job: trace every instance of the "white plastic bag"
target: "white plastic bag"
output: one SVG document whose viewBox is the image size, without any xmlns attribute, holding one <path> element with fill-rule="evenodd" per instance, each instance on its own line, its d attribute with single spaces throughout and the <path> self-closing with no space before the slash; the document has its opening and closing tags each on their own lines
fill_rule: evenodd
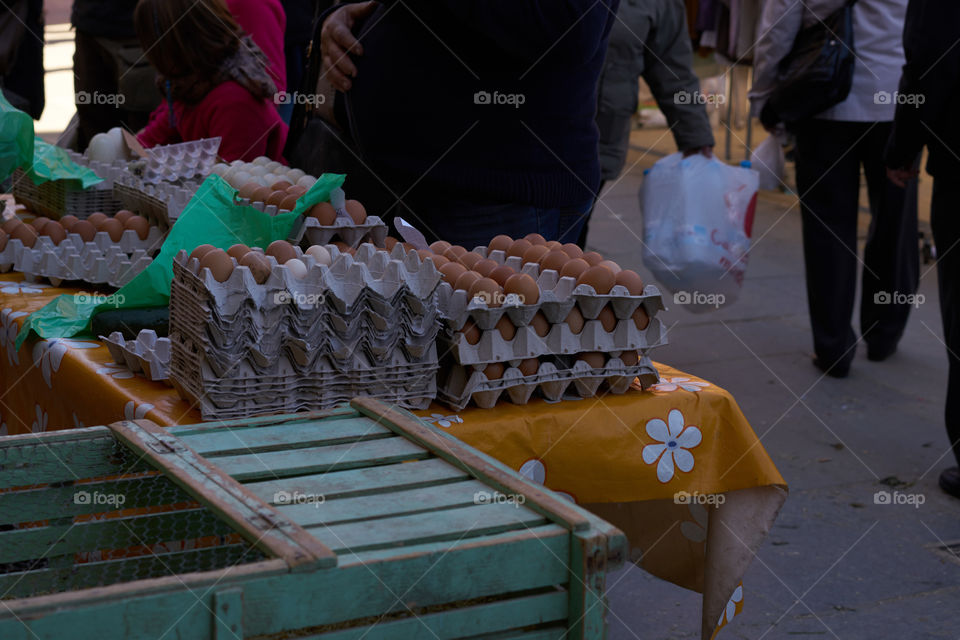
<svg viewBox="0 0 960 640">
<path fill-rule="evenodd" d="M 751 166 L 759 173 L 759 188 L 765 190 L 775 190 L 781 186 L 784 174 L 785 156 L 780 136 L 771 134 L 751 152 Z"/>
<path fill-rule="evenodd" d="M 673 303 L 698 313 L 714 310 L 737 299 L 745 276 L 759 177 L 756 171 L 727 165 L 714 157 L 709 159 L 698 153 L 684 159 L 680 152 L 659 160 L 647 173 L 641 193 L 641 206 L 644 217 L 643 262 L 665 288 L 673 293 Z"/>
</svg>

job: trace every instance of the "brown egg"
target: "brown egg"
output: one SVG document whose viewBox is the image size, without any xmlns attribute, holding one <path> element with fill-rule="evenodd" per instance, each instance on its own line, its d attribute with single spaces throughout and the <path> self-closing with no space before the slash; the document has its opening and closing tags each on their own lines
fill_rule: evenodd
<svg viewBox="0 0 960 640">
<path fill-rule="evenodd" d="M 129 219 L 135 215 L 134 212 L 124 209 L 117 212 L 113 217 L 121 222 L 125 224 L 127 221 Z"/>
<path fill-rule="evenodd" d="M 250 197 L 251 201 L 256 202 L 265 202 L 269 199 L 273 192 L 269 187 L 265 186 L 261 186 L 254 190 Z"/>
<path fill-rule="evenodd" d="M 36 230 L 32 225 L 22 224 L 14 229 L 10 238 L 19 240 L 24 246 L 32 248 L 37 240 L 38 234 Z"/>
<path fill-rule="evenodd" d="M 419 249 L 415 251 L 422 261 L 428 258 L 431 258 L 435 255 L 428 249 Z"/>
<path fill-rule="evenodd" d="M 278 206 L 279 210 L 292 211 L 296 208 L 298 200 L 298 196 L 287 194 L 280 202 Z"/>
<path fill-rule="evenodd" d="M 550 251 L 556 250 L 560 250 L 563 246 L 561 242 L 555 241 L 548 241 L 545 245 Z"/>
<path fill-rule="evenodd" d="M 294 185 L 290 182 L 285 180 L 281 180 L 273 183 L 270 188 L 275 191 L 285 191 Z"/>
<path fill-rule="evenodd" d="M 508 248 L 512 245 L 513 239 L 506 235 L 501 234 L 494 237 L 488 244 L 488 253 L 498 250 L 506 252 Z"/>
<path fill-rule="evenodd" d="M 547 241 L 541 234 L 537 233 L 530 233 L 523 238 L 533 245 L 545 245 Z"/>
<path fill-rule="evenodd" d="M 458 261 L 466 267 L 472 270 L 478 262 L 484 259 L 479 254 L 472 252 L 468 252 L 459 257 Z"/>
<path fill-rule="evenodd" d="M 30 224 L 35 230 L 39 232 L 51 219 L 48 217 L 41 216 L 33 219 Z"/>
<path fill-rule="evenodd" d="M 271 243 L 267 248 L 265 253 L 269 256 L 273 256 L 277 261 L 281 265 L 292 259 L 297 258 L 297 253 L 291 244 L 284 240 L 278 240 Z"/>
<path fill-rule="evenodd" d="M 490 380 L 497 380 L 502 378 L 505 368 L 501 362 L 488 364 L 482 371 L 485 376 Z"/>
<path fill-rule="evenodd" d="M 384 248 L 389 252 L 393 251 L 393 247 L 400 242 L 395 238 L 389 236 L 385 238 L 384 244 Z"/>
<path fill-rule="evenodd" d="M 503 299 L 502 289 L 499 283 L 490 278 L 480 278 L 472 284 L 469 290 L 469 299 L 483 302 L 487 307 L 492 308 L 501 306 Z"/>
<path fill-rule="evenodd" d="M 501 286 L 503 286 L 508 278 L 516 273 L 513 269 L 505 265 L 499 266 L 490 273 L 488 277 L 494 280 Z"/>
<path fill-rule="evenodd" d="M 481 337 L 481 331 L 472 320 L 468 319 L 460 331 L 463 333 L 468 344 L 474 345 L 478 343 Z"/>
<path fill-rule="evenodd" d="M 247 267 L 250 271 L 255 281 L 259 284 L 263 284 L 269 276 L 271 272 L 271 268 L 268 260 L 256 251 L 249 251 L 238 261 L 240 265 Z"/>
<path fill-rule="evenodd" d="M 345 205 L 346 212 L 350 215 L 356 225 L 361 225 L 365 223 L 367 218 L 367 214 L 364 206 L 358 200 L 346 200 Z"/>
<path fill-rule="evenodd" d="M 634 313 L 632 317 L 635 323 L 636 327 L 640 330 L 646 329 L 649 324 L 649 317 L 643 306 L 639 306 Z"/>
<path fill-rule="evenodd" d="M 625 287 L 631 296 L 643 295 L 644 283 L 641 277 L 635 272 L 631 270 L 622 270 L 615 275 L 615 284 Z"/>
<path fill-rule="evenodd" d="M 439 240 L 430 244 L 429 247 L 434 253 L 442 255 L 447 249 L 451 248 L 451 244 L 445 241 Z"/>
<path fill-rule="evenodd" d="M 216 249 L 207 253 L 200 261 L 200 269 L 208 268 L 213 278 L 219 282 L 225 282 L 229 277 L 233 270 L 233 262 L 226 252 L 220 249 Z"/>
<path fill-rule="evenodd" d="M 538 311 L 534 316 L 531 322 L 531 325 L 538 336 L 544 337 L 550 332 L 550 324 L 547 320 L 545 315 L 542 312 Z"/>
<path fill-rule="evenodd" d="M 576 335 L 580 334 L 584 327 L 585 323 L 585 319 L 577 306 L 574 306 L 564 321 L 569 327 L 572 333 Z"/>
<path fill-rule="evenodd" d="M 124 228 L 132 230 L 135 232 L 140 240 L 146 240 L 150 229 L 150 224 L 147 218 L 137 215 L 129 217 L 124 223 Z"/>
<path fill-rule="evenodd" d="M 97 231 L 107 233 L 113 242 L 119 242 L 123 234 L 124 230 L 123 223 L 115 219 L 111 218 L 102 222 Z"/>
<path fill-rule="evenodd" d="M 317 219 L 321 226 L 332 226 L 336 219 L 336 211 L 329 202 L 322 202 L 313 206 L 309 211 L 309 216 Z"/>
<path fill-rule="evenodd" d="M 279 207 L 281 202 L 289 196 L 282 190 L 276 191 L 272 191 L 265 201 L 265 204 Z"/>
<path fill-rule="evenodd" d="M 9 234 L 8 234 L 0 228 L 0 251 L 4 250 L 9 240 Z"/>
<path fill-rule="evenodd" d="M 615 328 L 617 323 L 617 319 L 613 311 L 609 305 L 605 305 L 601 310 L 597 317 L 601 324 L 605 332 L 612 332 Z"/>
<path fill-rule="evenodd" d="M 232 245 L 227 251 L 227 254 L 239 262 L 245 255 L 251 251 L 250 247 L 241 243 Z"/>
<path fill-rule="evenodd" d="M 608 269 L 615 275 L 621 271 L 621 267 L 616 263 L 612 261 L 608 260 L 604 260 L 598 265 Z"/>
<path fill-rule="evenodd" d="M 252 199 L 254 195 L 262 186 L 257 182 L 251 181 L 242 185 L 238 191 L 238 197 L 242 199 Z"/>
<path fill-rule="evenodd" d="M 71 233 L 79 235 L 84 242 L 90 242 L 94 240 L 97 231 L 94 225 L 87 220 L 79 220 L 73 224 L 69 232 Z"/>
<path fill-rule="evenodd" d="M 585 361 L 593 369 L 603 368 L 606 362 L 606 355 L 601 352 L 586 352 L 577 355 L 577 361 Z"/>
<path fill-rule="evenodd" d="M 583 253 L 582 249 L 574 243 L 569 243 L 562 245 L 561 250 L 563 251 L 572 258 L 578 258 L 582 257 Z"/>
<path fill-rule="evenodd" d="M 457 245 L 453 245 L 444 251 L 442 255 L 443 255 L 452 261 L 458 261 L 460 257 L 469 252 L 464 247 Z"/>
<path fill-rule="evenodd" d="M 536 304 L 539 300 L 539 288 L 536 281 L 528 274 L 517 273 L 509 277 L 504 284 L 504 291 L 508 296 L 515 295 L 519 304 L 528 305 Z"/>
<path fill-rule="evenodd" d="M 529 263 L 535 263 L 539 264 L 540 260 L 550 251 L 543 245 L 537 245 L 535 244 L 523 254 L 522 261 L 524 264 Z"/>
<path fill-rule="evenodd" d="M 208 253 L 216 249 L 216 247 L 210 244 L 202 244 L 193 249 L 189 256 L 189 259 L 196 259 L 200 260 Z"/>
<path fill-rule="evenodd" d="M 571 277 L 575 280 L 585 271 L 591 267 L 586 261 L 581 258 L 570 259 L 560 270 L 560 277 Z"/>
<path fill-rule="evenodd" d="M 522 257 L 526 251 L 530 249 L 533 245 L 528 241 L 524 239 L 517 239 L 508 248 L 506 252 L 507 257 Z"/>
<path fill-rule="evenodd" d="M 434 264 L 434 266 L 438 269 L 444 265 L 450 263 L 451 261 L 445 257 L 441 255 L 432 254 L 428 257 Z"/>
<path fill-rule="evenodd" d="M 639 360 L 638 353 L 634 350 L 629 350 L 621 353 L 620 358 L 625 365 L 629 367 L 638 365 Z"/>
<path fill-rule="evenodd" d="M 473 266 L 472 270 L 484 277 L 489 277 L 492 272 L 500 266 L 493 260 L 489 259 L 482 259 Z"/>
<path fill-rule="evenodd" d="M 615 276 L 611 271 L 603 266 L 599 265 L 588 269 L 581 274 L 577 281 L 577 285 L 585 284 L 592 287 L 597 294 L 602 295 L 608 294 L 615 281 Z"/>
<path fill-rule="evenodd" d="M 445 281 L 452 286 L 454 286 L 458 278 L 464 273 L 468 271 L 464 266 L 456 262 L 451 261 L 446 264 L 439 267 L 439 269 Z"/>
<path fill-rule="evenodd" d="M 61 224 L 55 221 L 50 221 L 40 230 L 40 235 L 48 236 L 54 245 L 59 245 L 62 241 L 66 239 L 67 234 L 61 225 Z"/>
<path fill-rule="evenodd" d="M 307 192 L 309 190 L 305 187 L 300 185 L 292 185 L 284 190 L 290 195 L 296 196 L 298 198 Z"/>
<path fill-rule="evenodd" d="M 601 263 L 604 259 L 602 255 L 594 251 L 584 253 L 581 257 L 591 266 L 595 266 Z"/>
<path fill-rule="evenodd" d="M 519 370 L 523 376 L 531 376 L 537 373 L 539 366 L 539 358 L 529 358 L 521 361 L 518 367 Z"/>
<path fill-rule="evenodd" d="M 554 250 L 545 255 L 540 261 L 541 271 L 551 270 L 560 272 L 565 264 L 570 260 L 569 256 L 564 252 L 559 250 Z"/>
<path fill-rule="evenodd" d="M 496 328 L 502 336 L 504 340 L 509 341 L 513 339 L 516 334 L 516 327 L 506 314 L 500 318 L 496 325 Z"/>
<path fill-rule="evenodd" d="M 464 272 L 458 276 L 453 286 L 455 290 L 463 290 L 468 292 L 475 283 L 481 279 L 480 275 L 471 271 L 467 271 L 464 266 Z"/>
<path fill-rule="evenodd" d="M 17 217 L 13 217 L 4 222 L 0 228 L 0 229 L 9 234 L 11 234 L 16 227 L 17 227 L 24 223 Z"/>
<path fill-rule="evenodd" d="M 71 215 L 67 215 L 60 218 L 60 223 L 66 231 L 70 232 L 73 226 L 78 220 L 77 216 Z"/>
<path fill-rule="evenodd" d="M 100 212 L 94 212 L 85 219 L 92 224 L 97 228 L 108 218 L 104 213 Z"/>
</svg>

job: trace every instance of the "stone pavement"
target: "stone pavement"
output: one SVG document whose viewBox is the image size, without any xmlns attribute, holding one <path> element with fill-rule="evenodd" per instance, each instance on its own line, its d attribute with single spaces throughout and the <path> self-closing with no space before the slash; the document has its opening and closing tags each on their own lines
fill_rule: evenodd
<svg viewBox="0 0 960 640">
<path fill-rule="evenodd" d="M 794 195 L 762 191 L 754 228 L 754 246 L 740 300 L 724 310 L 697 316 L 675 305 L 663 316 L 670 328 L 670 345 L 656 352 L 655 358 L 705 378 L 731 391 L 790 486 L 790 497 L 744 579 L 744 610 L 718 638 L 773 639 L 805 637 L 893 639 L 960 638 L 960 558 L 936 552 L 934 546 L 960 541 L 960 502 L 938 490 L 938 472 L 953 461 L 943 424 L 946 367 L 933 264 L 921 265 L 923 303 L 913 312 L 898 353 L 884 363 L 868 362 L 861 344 L 849 379 L 824 378 L 811 364 L 812 344 L 806 305 L 799 213 Z M 610 577 L 611 640 L 698 638 L 700 596 L 630 567 Z M 628 165 L 633 167 L 602 196 L 587 244 L 652 280 L 642 265 L 639 246 L 642 226 L 637 195 L 644 169 L 674 150 L 672 138 L 663 129 L 634 131 Z M 874 494 L 884 491 L 923 504 L 875 504 Z M 929 203 L 930 177 L 922 176 L 922 202 Z M 861 214 L 861 244 L 869 218 Z M 922 218 L 929 220 L 928 204 L 922 204 Z M 733 154 L 735 161 L 743 158 L 742 147 Z"/>
</svg>

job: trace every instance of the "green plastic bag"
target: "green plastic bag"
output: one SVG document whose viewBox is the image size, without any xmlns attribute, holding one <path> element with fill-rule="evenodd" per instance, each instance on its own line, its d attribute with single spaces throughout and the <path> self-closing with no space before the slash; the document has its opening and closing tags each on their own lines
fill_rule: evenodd
<svg viewBox="0 0 960 640">
<path fill-rule="evenodd" d="M 33 162 L 26 169 L 27 175 L 34 184 L 39 185 L 52 180 L 71 180 L 84 189 L 104 181 L 92 169 L 80 165 L 73 161 L 64 149 L 47 143 L 38 137 L 34 141 Z"/>
<path fill-rule="evenodd" d="M 91 319 L 97 312 L 117 308 L 140 308 L 165 306 L 169 304 L 170 289 L 173 276 L 172 264 L 174 256 L 181 250 L 191 251 L 200 244 L 211 244 L 224 250 L 234 244 L 243 243 L 252 246 L 266 247 L 270 242 L 288 237 L 296 218 L 315 204 L 329 200 L 331 191 L 343 184 L 345 176 L 338 174 L 325 174 L 299 199 L 295 211 L 272 216 L 248 206 L 237 205 L 234 201 L 236 190 L 217 175 L 208 177 L 186 207 L 172 228 L 158 255 L 146 269 L 105 301 L 94 296 L 69 294 L 60 295 L 42 308 L 27 317 L 15 343 L 17 350 L 32 331 L 45 338 L 64 338 L 89 333 Z"/>
<path fill-rule="evenodd" d="M 16 168 L 23 167 L 28 167 L 33 163 L 35 138 L 32 118 L 26 113 L 15 108 L 6 100 L 0 91 L 0 180 L 4 180 L 11 175 Z"/>
</svg>

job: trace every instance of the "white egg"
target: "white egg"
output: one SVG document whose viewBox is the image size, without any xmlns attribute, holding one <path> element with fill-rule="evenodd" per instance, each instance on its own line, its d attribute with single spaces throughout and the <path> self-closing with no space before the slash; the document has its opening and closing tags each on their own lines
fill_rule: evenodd
<svg viewBox="0 0 960 640">
<path fill-rule="evenodd" d="M 315 184 L 316 180 L 313 176 L 305 175 L 299 179 L 296 184 L 300 186 L 305 187 L 309 189 Z"/>
<path fill-rule="evenodd" d="M 275 172 L 283 167 L 282 163 L 275 161 L 271 161 L 264 165 L 268 171 L 272 173 Z"/>
<path fill-rule="evenodd" d="M 283 265 L 295 279 L 301 279 L 307 274 L 307 270 L 306 266 L 302 260 L 294 258 L 287 261 Z"/>
<path fill-rule="evenodd" d="M 222 178 L 228 182 L 232 182 L 232 180 L 238 169 L 234 167 L 229 167 L 221 174 L 220 174 Z"/>
<path fill-rule="evenodd" d="M 271 159 L 265 156 L 259 156 L 252 161 L 252 164 L 258 166 L 263 166 L 271 162 Z"/>
<path fill-rule="evenodd" d="M 286 173 L 286 177 L 288 181 L 294 184 L 302 177 L 306 174 L 303 170 L 294 168 L 287 171 Z"/>
<path fill-rule="evenodd" d="M 313 257 L 317 264 L 321 264 L 329 266 L 332 262 L 332 258 L 329 251 L 324 246 L 318 245 L 313 245 L 307 249 L 306 254 Z"/>
<path fill-rule="evenodd" d="M 249 173 L 254 176 L 262 176 L 267 173 L 266 169 L 262 166 L 257 165 L 249 168 Z"/>
<path fill-rule="evenodd" d="M 212 174 L 217 175 L 222 177 L 227 172 L 229 168 L 226 164 L 219 163 L 212 166 L 210 172 Z"/>
<path fill-rule="evenodd" d="M 271 186 L 275 183 L 281 180 L 281 177 L 273 173 L 266 173 L 263 177 L 266 182 L 267 186 Z"/>
<path fill-rule="evenodd" d="M 230 166 L 233 167 L 238 167 L 244 164 L 244 161 L 239 159 L 231 162 L 230 161 Z"/>
<path fill-rule="evenodd" d="M 246 184 L 252 180 L 252 175 L 248 172 L 243 170 L 239 170 L 234 173 L 231 184 L 238 188 Z"/>
</svg>

